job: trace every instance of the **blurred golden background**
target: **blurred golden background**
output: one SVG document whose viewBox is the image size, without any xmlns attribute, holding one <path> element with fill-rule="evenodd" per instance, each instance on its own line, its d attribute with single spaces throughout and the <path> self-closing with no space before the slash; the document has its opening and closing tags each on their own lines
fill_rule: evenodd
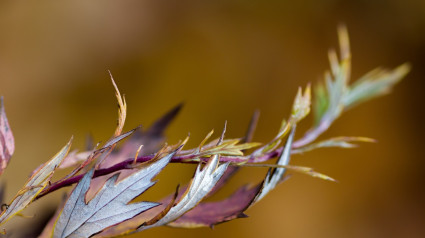
<svg viewBox="0 0 425 238">
<path fill-rule="evenodd" d="M 16 151 L 1 181 L 7 183 L 6 202 L 10 201 L 32 170 L 52 156 L 74 135 L 74 148 L 83 149 L 86 136 L 90 132 L 97 141 L 105 141 L 113 134 L 117 113 L 115 97 L 107 70 L 111 71 L 128 104 L 128 118 L 125 129 L 132 129 L 140 124 L 147 126 L 174 105 L 184 101 L 184 109 L 168 130 L 168 142 L 175 143 L 191 132 L 190 146 L 196 146 L 211 128 L 221 131 L 224 121 L 228 121 L 228 138 L 242 136 L 254 109 L 260 109 L 261 115 L 254 141 L 267 142 L 276 134 L 282 118 L 287 117 L 298 86 L 317 82 L 328 67 L 326 54 L 329 47 L 337 47 L 336 25 L 343 21 L 348 27 L 352 47 L 354 80 L 377 66 L 394 67 L 405 62 L 412 62 L 413 70 L 395 89 L 392 94 L 364 104 L 344 114 L 322 138 L 334 136 L 366 136 L 378 139 L 378 144 L 364 144 L 355 150 L 324 149 L 293 157 L 292 164 L 310 166 L 337 179 L 339 183 L 332 183 L 297 174 L 246 213 L 251 217 L 219 225 L 213 231 L 207 228 L 190 230 L 167 228 L 157 228 L 141 233 L 140 237 L 422 237 L 425 233 L 424 154 L 422 150 L 425 111 L 423 97 L 425 70 L 425 1 L 410 0 L 356 1 L 323 0 L 319 1 L 177 1 L 167 0 L 79 1 L 0 1 L 0 94 L 5 97 L 6 110 L 16 141 Z M 44 219 L 44 213 L 51 210 L 60 199 L 63 191 L 37 201 L 24 214 L 37 214 L 33 219 L 14 218 L 11 226 L 24 228 Z M 173 166 L 174 170 L 164 170 L 156 189 L 163 189 L 153 196 L 161 196 L 173 191 L 177 180 L 185 181 L 193 174 L 193 166 Z M 259 181 L 266 173 L 265 169 L 247 168 L 230 185 L 229 192 L 245 182 Z M 309 125 L 309 117 L 298 132 L 298 137 Z"/>
</svg>

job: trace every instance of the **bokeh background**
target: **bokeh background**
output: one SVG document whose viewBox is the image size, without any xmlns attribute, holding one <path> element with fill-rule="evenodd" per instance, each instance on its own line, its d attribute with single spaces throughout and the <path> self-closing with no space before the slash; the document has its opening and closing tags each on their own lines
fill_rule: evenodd
<svg viewBox="0 0 425 238">
<path fill-rule="evenodd" d="M 339 183 L 332 183 L 297 174 L 246 213 L 251 217 L 216 226 L 214 230 L 204 229 L 185 230 L 162 227 L 144 232 L 141 237 L 423 237 L 425 233 L 425 186 L 423 142 L 424 131 L 425 25 L 425 1 L 411 0 L 362 1 L 315 0 L 301 1 L 183 1 L 165 0 L 79 1 L 0 1 L 0 94 L 4 96 L 7 114 L 16 140 L 16 153 L 1 180 L 7 183 L 6 202 L 10 200 L 26 180 L 31 171 L 54 154 L 74 135 L 74 148 L 83 149 L 86 136 L 90 132 L 97 141 L 105 141 L 112 135 L 116 122 L 116 102 L 107 70 L 111 70 L 120 89 L 126 95 L 128 106 L 127 130 L 140 125 L 147 126 L 174 105 L 185 101 L 185 108 L 167 131 L 169 143 L 175 143 L 191 132 L 190 146 L 196 146 L 210 129 L 221 130 L 225 120 L 229 121 L 227 137 L 242 137 L 253 110 L 260 109 L 261 115 L 254 141 L 266 142 L 274 136 L 282 119 L 288 115 L 297 87 L 317 82 L 328 67 L 326 54 L 329 47 L 337 47 L 336 26 L 343 21 L 348 27 L 351 39 L 353 60 L 353 80 L 377 66 L 392 67 L 410 61 L 414 69 L 392 94 L 364 104 L 344 114 L 322 138 L 344 135 L 374 137 L 378 144 L 364 144 L 357 150 L 325 149 L 293 157 L 293 164 L 310 166 L 337 179 Z M 11 229 L 25 230 L 43 221 L 61 198 L 63 191 L 38 201 L 25 212 L 26 216 L 36 214 L 32 219 L 14 218 Z M 173 166 L 160 176 L 160 182 L 146 198 L 155 198 L 172 192 L 177 182 L 185 182 L 192 175 L 194 166 Z M 265 169 L 249 168 L 236 177 L 221 197 L 243 183 L 259 181 L 266 173 Z M 299 133 L 310 125 L 308 117 Z"/>
</svg>

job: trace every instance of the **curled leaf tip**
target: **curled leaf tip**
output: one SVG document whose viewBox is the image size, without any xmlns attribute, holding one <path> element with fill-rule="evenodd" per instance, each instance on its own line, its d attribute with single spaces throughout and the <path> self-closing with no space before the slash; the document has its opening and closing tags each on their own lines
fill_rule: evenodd
<svg viewBox="0 0 425 238">
<path fill-rule="evenodd" d="M 224 124 L 224 127 L 221 135 L 217 143 L 217 146 L 221 144 L 223 142 L 225 134 L 227 127 L 227 119 Z"/>
<path fill-rule="evenodd" d="M 111 72 L 108 69 L 108 71 L 110 75 L 111 81 L 113 85 L 118 104 L 119 109 L 118 110 L 118 121 L 116 129 L 114 135 L 116 136 L 120 134 L 122 132 L 126 118 L 127 106 L 124 96 L 121 96 L 121 94 L 115 82 Z"/>
</svg>

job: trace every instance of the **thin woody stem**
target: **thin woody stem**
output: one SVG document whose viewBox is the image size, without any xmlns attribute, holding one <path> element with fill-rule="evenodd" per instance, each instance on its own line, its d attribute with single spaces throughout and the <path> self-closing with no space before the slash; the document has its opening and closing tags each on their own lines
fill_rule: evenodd
<svg viewBox="0 0 425 238">
<path fill-rule="evenodd" d="M 244 156 L 239 157 L 233 156 L 223 156 L 220 158 L 220 162 L 230 162 L 236 164 L 246 162 L 254 162 L 258 163 L 266 161 L 279 156 L 283 149 L 282 147 L 261 156 L 253 158 L 251 158 Z M 83 177 L 85 173 L 73 176 L 64 180 L 60 180 L 47 186 L 36 198 L 36 200 L 48 194 L 64 187 L 70 186 L 74 184 L 79 182 Z M 129 159 L 124 161 L 107 168 L 103 168 L 95 170 L 93 177 L 94 178 L 110 174 L 121 170 L 130 169 L 134 169 L 134 159 Z M 204 162 L 208 161 L 209 157 L 202 157 L 198 159 L 200 161 L 190 160 L 198 156 L 192 155 L 183 155 L 179 156 L 176 156 L 171 159 L 170 163 L 176 163 L 197 164 L 200 162 Z M 150 161 L 156 156 L 151 155 L 149 156 L 142 156 L 138 157 L 136 161 L 138 164 Z"/>
</svg>

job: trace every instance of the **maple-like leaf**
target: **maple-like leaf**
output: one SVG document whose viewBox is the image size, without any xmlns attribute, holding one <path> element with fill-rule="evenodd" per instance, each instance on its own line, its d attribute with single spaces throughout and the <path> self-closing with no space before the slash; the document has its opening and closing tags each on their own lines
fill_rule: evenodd
<svg viewBox="0 0 425 238">
<path fill-rule="evenodd" d="M 89 188 L 94 169 L 86 174 L 73 191 L 65 205 L 61 214 L 58 219 L 54 229 L 53 237 L 89 237 L 111 226 L 115 225 L 132 218 L 140 213 L 158 205 L 158 203 L 145 202 L 133 203 L 128 203 L 155 184 L 152 180 L 169 162 L 175 153 L 173 152 L 154 162 L 150 163 L 143 168 L 117 183 L 115 182 L 120 174 L 116 174 L 107 180 L 103 187 L 90 201 L 86 202 L 86 194 Z"/>
<path fill-rule="evenodd" d="M 17 194 L 7 209 L 2 212 L 0 216 L 0 225 L 3 224 L 30 204 L 35 198 L 48 184 L 54 172 L 63 160 L 69 151 L 71 144 L 72 138 L 66 146 L 65 146 L 49 161 L 40 167 L 34 172 L 25 185 Z"/>
<path fill-rule="evenodd" d="M 14 142 L 14 138 L 7 119 L 4 107 L 3 101 L 3 97 L 1 97 L 0 100 L 0 173 L 1 175 L 7 166 L 10 159 L 14 152 L 15 147 Z"/>
<path fill-rule="evenodd" d="M 214 155 L 205 166 L 202 170 L 199 164 L 196 170 L 195 174 L 190 184 L 183 195 L 180 196 L 179 201 L 175 204 L 175 198 L 165 201 L 169 202 L 169 206 L 165 207 L 155 215 L 149 214 L 151 218 L 141 217 L 137 217 L 129 221 L 129 224 L 124 224 L 113 227 L 98 235 L 101 237 L 108 237 L 138 232 L 155 227 L 167 225 L 174 221 L 198 205 L 198 204 L 214 187 L 228 167 L 228 163 L 219 165 L 219 155 Z"/>
</svg>

